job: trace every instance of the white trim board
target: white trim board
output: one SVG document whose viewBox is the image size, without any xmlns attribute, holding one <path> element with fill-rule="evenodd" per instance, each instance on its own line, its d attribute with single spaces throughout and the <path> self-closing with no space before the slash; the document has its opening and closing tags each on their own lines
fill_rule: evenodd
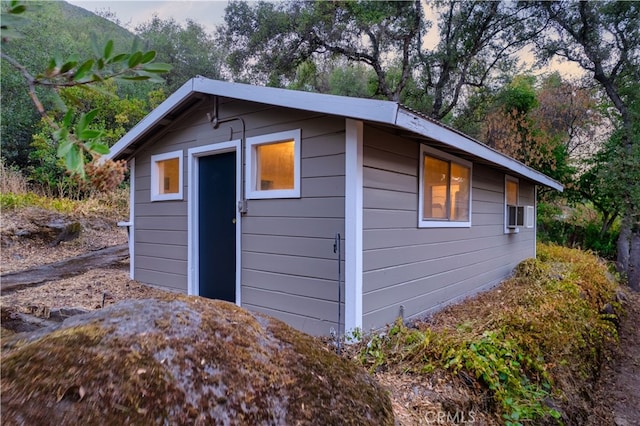
<svg viewBox="0 0 640 426">
<path fill-rule="evenodd" d="M 133 158 L 129 161 L 130 179 L 130 186 L 129 209 L 129 219 L 130 225 L 128 231 L 129 257 L 130 267 L 130 279 L 135 279 L 135 208 L 135 158 Z"/>
<path fill-rule="evenodd" d="M 189 295 L 199 295 L 199 263 L 198 253 L 199 249 L 198 242 L 198 192 L 199 188 L 198 175 L 198 158 L 206 156 L 232 152 L 236 152 L 236 204 L 242 198 L 241 190 L 242 176 L 241 139 L 188 149 L 188 214 L 188 260 L 187 279 Z M 241 214 L 237 208 L 236 211 L 236 305 L 241 306 L 241 234 Z"/>
<path fill-rule="evenodd" d="M 346 119 L 345 156 L 345 328 L 343 332 L 347 333 L 362 328 L 363 318 L 363 126 L 363 122 L 350 119 Z"/>
</svg>

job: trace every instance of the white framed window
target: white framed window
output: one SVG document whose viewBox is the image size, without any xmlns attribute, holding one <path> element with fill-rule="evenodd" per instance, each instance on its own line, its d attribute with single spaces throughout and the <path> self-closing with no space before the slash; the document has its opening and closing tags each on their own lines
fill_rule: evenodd
<svg viewBox="0 0 640 426">
<path fill-rule="evenodd" d="M 151 156 L 151 201 L 183 200 L 183 150 L 179 150 Z"/>
<path fill-rule="evenodd" d="M 523 226 L 524 218 L 524 207 L 520 206 L 519 202 L 520 194 L 520 187 L 518 179 L 509 175 L 505 175 L 505 192 L 504 190 L 505 198 L 505 233 L 515 233 L 519 232 L 519 227 Z"/>
<path fill-rule="evenodd" d="M 247 168 L 246 185 L 246 195 L 247 199 L 300 198 L 300 158 L 301 130 L 293 130 L 247 138 L 246 153 Z"/>
<path fill-rule="evenodd" d="M 471 227 L 471 219 L 472 163 L 427 146 L 421 144 L 420 155 L 419 210 L 419 227 Z"/>
</svg>

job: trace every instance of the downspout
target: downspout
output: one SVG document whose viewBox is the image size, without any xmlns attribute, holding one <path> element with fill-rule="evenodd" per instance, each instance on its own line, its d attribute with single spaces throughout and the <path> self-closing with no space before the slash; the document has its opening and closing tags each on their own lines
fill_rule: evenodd
<svg viewBox="0 0 640 426">
<path fill-rule="evenodd" d="M 241 166 L 243 169 L 241 172 L 241 179 L 244 179 L 245 173 L 244 174 L 246 151 L 246 125 L 244 119 L 241 117 L 236 117 L 224 119 L 219 119 L 219 97 L 215 95 L 213 97 L 213 103 L 212 112 L 206 114 L 211 125 L 214 130 L 218 129 L 221 124 L 239 120 L 242 126 L 241 141 Z M 241 182 L 241 199 L 238 203 L 238 209 L 241 214 L 246 214 L 248 210 L 247 207 L 247 202 L 244 182 Z M 233 131 L 229 139 L 233 140 Z"/>
</svg>

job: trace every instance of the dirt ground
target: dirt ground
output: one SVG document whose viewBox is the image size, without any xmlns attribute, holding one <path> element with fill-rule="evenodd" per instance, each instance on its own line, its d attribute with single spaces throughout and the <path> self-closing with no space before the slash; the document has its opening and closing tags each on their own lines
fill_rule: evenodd
<svg viewBox="0 0 640 426">
<path fill-rule="evenodd" d="M 150 297 L 165 291 L 129 280 L 129 261 L 123 261 L 110 267 L 93 269 L 83 274 L 5 293 L 0 298 L 0 306 L 13 308 L 18 311 L 44 317 L 54 308 L 80 308 L 92 310 L 123 300 Z M 594 407 L 590 425 L 632 426 L 640 424 L 640 295 L 628 292 L 625 304 L 628 314 L 621 323 L 619 348 L 611 348 L 611 356 L 595 386 Z M 453 422 L 437 417 L 443 406 L 443 395 L 447 396 L 444 403 L 455 403 L 458 407 L 465 404 L 464 386 L 455 385 L 434 379 L 427 383 L 422 377 L 401 376 L 389 374 L 377 374 L 376 379 L 390 390 L 397 425 L 457 424 L 497 424 L 497 419 L 476 416 L 473 412 L 460 412 L 460 416 Z M 113 225 L 102 224 L 82 234 L 79 239 L 51 247 L 31 240 L 15 241 L 0 251 L 2 273 L 17 271 L 75 256 L 110 245 L 122 244 L 127 240 L 126 231 Z"/>
<path fill-rule="evenodd" d="M 602 369 L 599 380 L 595 387 L 596 391 L 594 401 L 596 409 L 589 425 L 594 426 L 606 425 L 625 426 L 640 426 L 640 294 L 628 292 L 628 299 L 625 305 L 627 312 L 627 317 L 623 319 L 619 332 L 620 342 L 618 348 L 612 348 L 611 358 Z"/>
</svg>

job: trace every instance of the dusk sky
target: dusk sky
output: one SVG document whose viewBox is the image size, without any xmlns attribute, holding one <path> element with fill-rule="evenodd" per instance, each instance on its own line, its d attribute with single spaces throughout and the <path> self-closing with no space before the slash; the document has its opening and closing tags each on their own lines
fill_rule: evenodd
<svg viewBox="0 0 640 426">
<path fill-rule="evenodd" d="M 223 22 L 224 10 L 227 4 L 227 0 L 214 0 L 198 1 L 176 0 L 167 1 L 155 0 L 113 0 L 109 1 L 97 0 L 68 0 L 68 3 L 84 8 L 92 12 L 108 10 L 114 13 L 123 25 L 132 30 L 141 23 L 149 21 L 155 13 L 162 19 L 173 18 L 181 24 L 191 19 L 203 26 L 207 32 L 212 33 L 216 25 Z"/>
</svg>

